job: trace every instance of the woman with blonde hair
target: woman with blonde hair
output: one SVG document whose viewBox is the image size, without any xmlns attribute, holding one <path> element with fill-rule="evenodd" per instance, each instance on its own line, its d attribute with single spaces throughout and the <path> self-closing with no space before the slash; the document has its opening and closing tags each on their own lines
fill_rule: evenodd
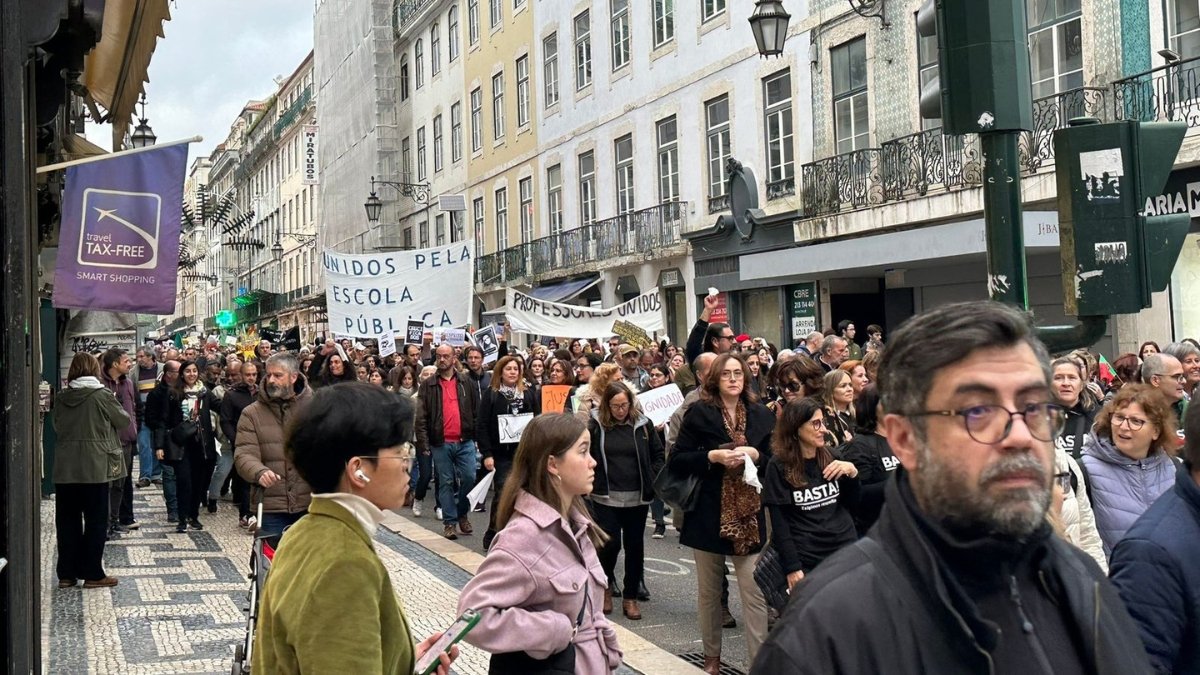
<svg viewBox="0 0 1200 675">
<path fill-rule="evenodd" d="M 592 410 L 598 408 L 604 393 L 611 383 L 622 380 L 622 370 L 616 363 L 607 362 L 601 364 L 595 368 L 587 384 L 580 389 L 572 392 L 571 398 L 579 395 L 579 405 L 575 413 L 585 423 L 590 419 Z"/>
<path fill-rule="evenodd" d="M 603 532 L 590 518 L 582 497 L 592 492 L 597 463 L 590 453 L 590 435 L 583 422 L 573 415 L 552 413 L 539 416 L 527 425 L 517 450 L 509 480 L 501 496 L 496 521 L 500 529 L 484 561 L 459 595 L 458 612 L 473 608 L 482 616 L 465 641 L 493 654 L 490 672 L 520 673 L 550 670 L 590 674 L 614 672 L 623 659 L 614 629 L 602 611 L 602 598 L 608 580 L 596 552 L 607 540 Z"/>
<path fill-rule="evenodd" d="M 852 440 L 855 426 L 855 415 L 853 405 L 855 395 L 851 375 L 843 370 L 834 369 L 824 376 L 824 388 L 821 398 L 824 408 L 825 436 L 829 447 L 839 447 Z"/>
</svg>

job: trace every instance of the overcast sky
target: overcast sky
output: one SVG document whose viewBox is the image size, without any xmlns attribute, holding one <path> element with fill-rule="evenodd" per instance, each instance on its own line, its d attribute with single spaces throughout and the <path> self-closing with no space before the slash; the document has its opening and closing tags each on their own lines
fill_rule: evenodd
<svg viewBox="0 0 1200 675">
<path fill-rule="evenodd" d="M 204 142 L 190 145 L 189 162 L 197 156 L 210 154 L 215 146 L 225 140 L 233 120 L 248 100 L 268 98 L 275 90 L 274 77 L 290 75 L 313 47 L 313 0 L 178 0 L 172 3 L 172 19 L 163 25 L 165 36 L 159 40 L 148 71 L 146 116 L 159 141 L 173 141 L 196 135 L 204 136 Z M 89 125 L 86 137 L 107 150 L 111 145 L 110 125 Z"/>
</svg>

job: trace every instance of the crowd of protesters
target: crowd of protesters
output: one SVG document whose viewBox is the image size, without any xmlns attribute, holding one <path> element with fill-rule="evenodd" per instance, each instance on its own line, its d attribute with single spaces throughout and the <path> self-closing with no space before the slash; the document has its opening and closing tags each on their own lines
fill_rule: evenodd
<svg viewBox="0 0 1200 675">
<path fill-rule="evenodd" d="M 606 617 L 619 599 L 623 616 L 638 621 L 650 593 L 645 582 L 644 539 L 668 537 L 668 519 L 696 562 L 697 620 L 706 673 L 720 671 L 722 628 L 737 625 L 728 607 L 731 562 L 753 672 L 994 671 L 1142 672 L 1145 652 L 1158 672 L 1200 672 L 1200 581 L 1192 563 L 1200 549 L 1200 413 L 1186 405 L 1200 385 L 1200 345 L 1188 340 L 1120 355 L 1111 362 L 1084 349 L 1050 358 L 1022 314 L 987 302 L 941 308 L 907 322 L 885 345 L 882 327 L 870 325 L 859 343 L 853 321 L 812 333 L 786 349 L 709 320 L 717 302 L 710 296 L 685 343 L 547 338 L 516 349 L 506 333 L 494 355 L 472 344 L 408 344 L 383 357 L 374 341 L 345 339 L 278 353 L 264 340 L 246 360 L 209 340 L 202 348 L 142 348 L 134 359 L 120 350 L 76 357 L 58 408 L 59 585 L 114 586 L 100 564 L 104 540 L 137 528 L 131 491 L 162 487 L 168 520 L 184 533 L 229 495 L 244 529 L 279 536 L 313 510 L 312 468 L 296 464 L 294 418 L 315 398 L 354 382 L 399 394 L 412 422 L 379 433 L 405 436 L 404 488 L 395 508 L 425 518 L 427 496 L 447 540 L 474 534 L 473 513 L 482 512 L 484 564 L 462 595 L 464 605 L 485 612 L 469 640 L 494 653 L 520 652 L 545 658 L 573 639 L 589 672 L 610 672 L 621 656 Z M 638 397 L 674 383 L 685 397 L 669 421 L 657 425 L 643 411 Z M 843 651 L 836 640 L 876 632 L 944 646 L 887 648 L 894 640 Z M 360 474 L 321 465 L 324 483 L 369 491 Z M 659 489 L 667 481 L 690 486 L 690 499 L 664 504 Z M 514 620 L 503 610 L 532 604 L 559 618 Z M 467 494 L 490 473 L 493 499 L 472 504 Z M 548 408 L 545 387 L 570 388 L 561 407 Z M 547 538 L 560 542 L 541 560 L 529 546 Z"/>
</svg>

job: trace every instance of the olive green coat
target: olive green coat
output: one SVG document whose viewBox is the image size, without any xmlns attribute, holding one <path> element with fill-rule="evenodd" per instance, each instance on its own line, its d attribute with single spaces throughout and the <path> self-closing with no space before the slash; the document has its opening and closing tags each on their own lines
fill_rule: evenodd
<svg viewBox="0 0 1200 675">
<path fill-rule="evenodd" d="M 68 388 L 61 391 L 56 398 L 53 416 L 57 439 L 52 477 L 56 484 L 89 484 L 102 483 L 125 476 L 124 453 L 117 433 L 129 425 L 129 418 L 114 394 L 106 388 Z"/>
<path fill-rule="evenodd" d="M 320 498 L 312 500 L 308 513 L 287 531 L 270 569 L 261 601 L 252 666 L 255 675 L 344 673 L 358 675 L 413 675 L 415 647 L 388 573 L 376 553 L 369 536 L 355 516 L 339 504 Z"/>
</svg>

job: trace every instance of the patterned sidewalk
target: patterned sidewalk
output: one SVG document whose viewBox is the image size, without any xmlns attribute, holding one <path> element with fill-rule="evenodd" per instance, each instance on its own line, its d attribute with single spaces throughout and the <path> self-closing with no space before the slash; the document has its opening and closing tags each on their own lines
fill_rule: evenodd
<svg viewBox="0 0 1200 675">
<path fill-rule="evenodd" d="M 57 589 L 55 574 L 54 500 L 42 503 L 43 609 L 43 664 L 46 673 L 127 673 L 132 675 L 166 673 L 230 673 L 235 645 L 241 644 L 245 631 L 251 537 L 238 527 L 236 505 L 221 500 L 218 514 L 201 513 L 205 530 L 179 534 L 168 524 L 160 488 L 135 489 L 135 514 L 143 527 L 107 544 L 105 552 L 106 571 L 121 581 L 112 589 Z M 458 591 L 469 578 L 468 572 L 381 527 L 375 542 L 405 608 L 415 638 L 423 638 L 452 623 Z M 486 674 L 488 655 L 465 644 L 453 670 L 457 673 Z"/>
<path fill-rule="evenodd" d="M 43 501 L 41 510 L 43 645 L 43 672 L 54 674 L 101 674 L 230 673 L 235 648 L 245 637 L 251 538 L 238 524 L 236 505 L 222 499 L 217 514 L 201 513 L 204 530 L 176 534 L 174 525 L 167 523 L 161 488 L 135 489 L 135 514 L 142 528 L 106 544 L 105 569 L 121 583 L 110 589 L 57 589 L 53 499 Z M 415 639 L 423 639 L 448 626 L 454 620 L 459 592 L 470 578 L 481 556 L 439 537 L 430 538 L 419 526 L 393 514 L 376 533 L 376 548 L 393 581 Z M 628 657 L 635 653 L 649 665 L 643 672 L 696 673 L 695 669 L 619 627 L 619 637 Z M 490 655 L 464 643 L 451 672 L 467 675 L 485 675 Z M 619 675 L 634 675 L 640 671 L 622 666 Z"/>
</svg>

